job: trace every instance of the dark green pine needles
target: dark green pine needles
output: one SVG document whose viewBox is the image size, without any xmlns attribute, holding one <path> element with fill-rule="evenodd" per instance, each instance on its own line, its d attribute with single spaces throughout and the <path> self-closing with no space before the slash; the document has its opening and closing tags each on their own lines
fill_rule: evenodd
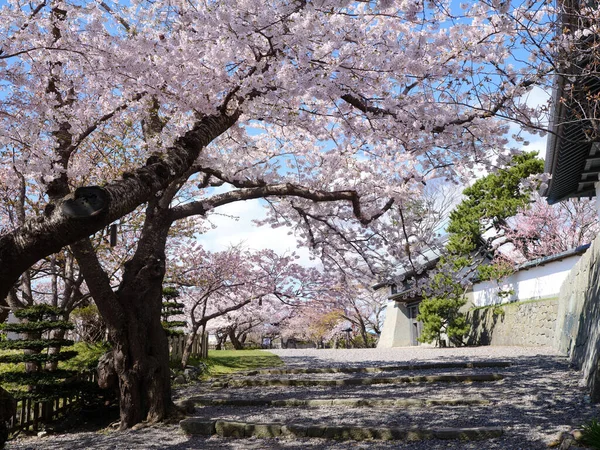
<svg viewBox="0 0 600 450">
<path fill-rule="evenodd" d="M 29 398 L 39 401 L 51 400 L 58 397 L 74 395 L 90 387 L 90 383 L 76 380 L 76 371 L 58 369 L 58 362 L 70 360 L 78 354 L 74 351 L 61 351 L 61 347 L 73 345 L 72 340 L 51 338 L 52 333 L 58 330 L 69 330 L 74 327 L 70 322 L 60 319 L 62 312 L 59 308 L 41 304 L 14 311 L 14 316 L 20 319 L 20 323 L 8 323 L 0 324 L 0 330 L 16 333 L 20 336 L 16 339 L 0 341 L 0 350 L 23 350 L 19 353 L 7 353 L 0 355 L 0 364 L 15 364 L 24 363 L 25 368 L 18 368 L 0 371 L 0 382 L 7 385 L 13 396 L 18 399 Z"/>
</svg>

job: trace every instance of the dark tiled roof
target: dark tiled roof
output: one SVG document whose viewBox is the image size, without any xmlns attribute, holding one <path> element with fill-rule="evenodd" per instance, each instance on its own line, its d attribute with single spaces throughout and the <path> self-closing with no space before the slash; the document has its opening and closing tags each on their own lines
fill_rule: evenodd
<svg viewBox="0 0 600 450">
<path fill-rule="evenodd" d="M 600 144 L 597 132 L 597 97 L 600 92 L 600 82 L 597 48 L 599 36 L 594 30 L 595 24 L 592 19 L 586 20 L 586 16 L 581 14 L 580 7 L 585 4 L 597 6 L 597 2 L 582 2 L 578 0 L 562 0 L 558 3 L 560 12 L 558 34 L 567 33 L 572 45 L 569 54 L 562 54 L 555 64 L 559 71 L 553 91 L 551 122 L 544 171 L 551 174 L 551 179 L 544 194 L 552 204 L 574 197 L 589 197 L 595 195 L 595 187 L 600 171 Z"/>
<path fill-rule="evenodd" d="M 540 258 L 517 265 L 515 268 L 516 271 L 526 270 L 535 267 L 547 264 L 551 262 L 557 261 L 576 255 L 580 255 L 585 253 L 590 246 L 590 244 L 585 244 L 564 252 Z"/>
</svg>

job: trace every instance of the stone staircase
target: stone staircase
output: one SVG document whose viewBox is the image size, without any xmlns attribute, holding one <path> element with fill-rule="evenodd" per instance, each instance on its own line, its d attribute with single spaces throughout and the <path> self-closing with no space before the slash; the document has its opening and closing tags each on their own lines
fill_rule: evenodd
<svg viewBox="0 0 600 450">
<path fill-rule="evenodd" d="M 509 361 L 460 361 L 364 367 L 281 368 L 248 372 L 216 380 L 205 387 L 199 394 L 188 399 L 196 405 L 195 415 L 182 421 L 179 426 L 187 435 L 208 436 L 217 435 L 222 437 L 244 439 L 325 439 L 339 441 L 363 441 L 368 440 L 413 442 L 427 440 L 479 441 L 502 437 L 505 428 L 494 419 L 494 412 L 502 398 L 494 393 L 505 390 L 511 376 L 504 373 L 512 367 Z"/>
</svg>

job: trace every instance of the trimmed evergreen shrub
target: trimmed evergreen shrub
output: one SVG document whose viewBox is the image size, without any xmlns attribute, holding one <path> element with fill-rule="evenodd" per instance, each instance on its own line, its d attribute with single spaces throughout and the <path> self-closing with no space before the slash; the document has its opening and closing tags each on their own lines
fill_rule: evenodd
<svg viewBox="0 0 600 450">
<path fill-rule="evenodd" d="M 183 331 L 179 328 L 183 328 L 187 325 L 185 321 L 172 320 L 171 317 L 176 316 L 183 315 L 184 311 L 184 304 L 176 300 L 180 295 L 179 291 L 173 287 L 165 287 L 163 288 L 162 319 L 162 325 L 168 336 L 183 335 Z"/>
<path fill-rule="evenodd" d="M 56 368 L 56 363 L 67 361 L 76 356 L 78 352 L 72 351 L 60 351 L 61 347 L 74 344 L 71 340 L 61 339 L 49 339 L 50 333 L 54 330 L 68 330 L 73 328 L 72 324 L 59 318 L 62 313 L 60 309 L 49 305 L 41 304 L 15 311 L 14 315 L 22 322 L 0 324 L 0 330 L 14 332 L 20 335 L 20 339 L 0 341 L 0 350 L 22 350 L 23 352 L 0 355 L 0 364 L 25 364 L 25 370 L 20 370 L 18 366 L 0 372 L 0 382 L 13 384 L 12 394 L 18 399 L 29 398 L 39 401 L 51 400 L 59 396 L 64 396 L 74 394 L 91 387 L 91 383 L 75 381 L 76 371 Z"/>
</svg>

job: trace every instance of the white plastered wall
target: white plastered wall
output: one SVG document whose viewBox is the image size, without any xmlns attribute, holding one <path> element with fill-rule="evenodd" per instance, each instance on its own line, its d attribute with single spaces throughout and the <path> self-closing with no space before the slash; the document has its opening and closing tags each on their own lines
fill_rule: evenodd
<svg viewBox="0 0 600 450">
<path fill-rule="evenodd" d="M 567 258 L 517 272 L 499 284 L 495 282 L 483 282 L 474 284 L 472 289 L 466 296 L 473 306 L 477 307 L 509 302 L 557 297 L 563 282 L 568 276 L 571 270 L 580 258 L 579 254 Z M 499 290 L 506 291 L 513 291 L 511 295 L 504 298 L 498 296 Z"/>
</svg>

